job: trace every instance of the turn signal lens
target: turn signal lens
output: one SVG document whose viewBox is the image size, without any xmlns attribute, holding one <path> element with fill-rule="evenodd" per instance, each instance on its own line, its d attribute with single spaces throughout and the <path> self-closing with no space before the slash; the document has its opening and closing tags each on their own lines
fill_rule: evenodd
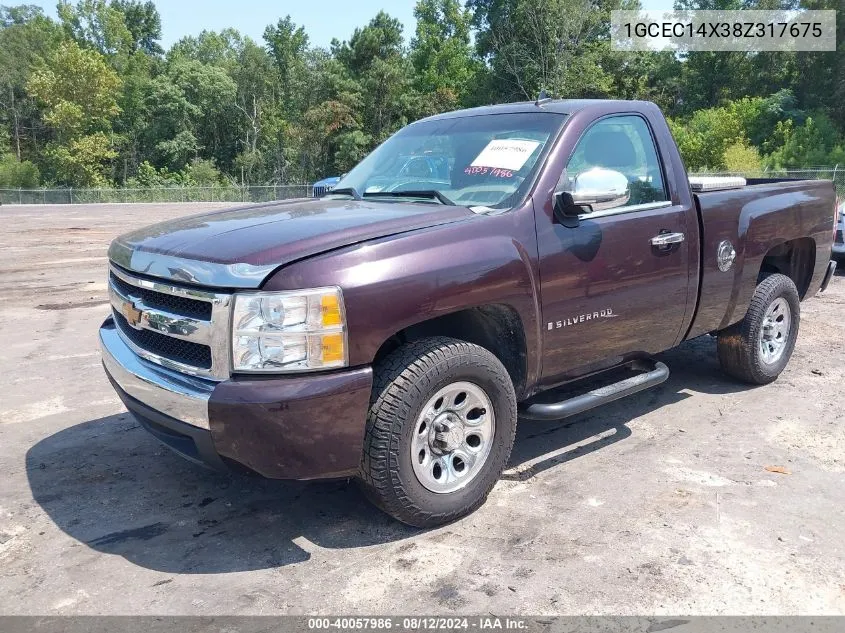
<svg viewBox="0 0 845 633">
<path fill-rule="evenodd" d="M 321 298 L 321 303 L 322 323 L 323 327 L 330 327 L 342 325 L 342 317 L 338 297 L 337 295 L 323 295 Z"/>
<path fill-rule="evenodd" d="M 322 347 L 322 359 L 323 363 L 333 363 L 345 360 L 344 337 L 342 333 L 323 334 L 321 343 Z"/>
</svg>

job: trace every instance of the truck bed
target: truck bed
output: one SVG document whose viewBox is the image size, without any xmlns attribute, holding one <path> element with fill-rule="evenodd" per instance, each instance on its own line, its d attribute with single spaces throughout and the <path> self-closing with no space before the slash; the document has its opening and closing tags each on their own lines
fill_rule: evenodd
<svg viewBox="0 0 845 633">
<path fill-rule="evenodd" d="M 810 288 L 818 288 L 827 267 L 833 235 L 833 222 L 835 206 L 835 192 L 831 181 L 771 178 L 767 179 L 749 179 L 744 187 L 698 193 L 694 194 L 699 219 L 700 273 L 697 310 L 686 339 L 725 328 L 742 319 L 759 278 L 767 272 L 777 272 L 791 262 L 800 265 L 798 290 L 802 300 Z M 722 242 L 729 242 L 737 252 L 732 267 L 723 272 L 718 266 L 717 255 Z"/>
</svg>

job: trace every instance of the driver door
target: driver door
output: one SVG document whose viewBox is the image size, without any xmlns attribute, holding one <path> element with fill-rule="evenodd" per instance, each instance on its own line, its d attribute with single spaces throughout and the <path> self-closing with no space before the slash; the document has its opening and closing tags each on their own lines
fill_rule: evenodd
<svg viewBox="0 0 845 633">
<path fill-rule="evenodd" d="M 566 165 L 558 190 L 571 190 L 578 174 L 597 168 L 621 173 L 628 180 L 628 194 L 608 205 L 598 205 L 569 227 L 537 217 L 543 323 L 543 384 L 550 385 L 640 356 L 653 354 L 674 346 L 679 339 L 686 312 L 691 270 L 690 251 L 686 238 L 691 209 L 671 202 L 654 138 L 646 120 L 639 115 L 627 114 L 606 117 L 592 124 L 581 137 Z M 652 238 L 667 234 L 683 240 L 664 246 L 656 245 Z"/>
</svg>

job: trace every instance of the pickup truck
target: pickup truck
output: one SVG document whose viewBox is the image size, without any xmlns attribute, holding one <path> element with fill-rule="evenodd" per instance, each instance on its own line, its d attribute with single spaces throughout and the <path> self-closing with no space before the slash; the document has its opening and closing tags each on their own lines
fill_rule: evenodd
<svg viewBox="0 0 845 633">
<path fill-rule="evenodd" d="M 830 259 L 834 235 L 835 193 L 831 182 L 689 178 L 663 115 L 654 103 L 633 101 L 546 99 L 443 113 L 408 125 L 375 149 L 323 198 L 281 201 L 172 220 L 116 238 L 109 248 L 111 314 L 99 331 L 104 369 L 126 406 L 152 434 L 185 457 L 215 468 L 248 470 L 275 479 L 356 478 L 375 505 L 402 522 L 426 528 L 454 520 L 481 506 L 509 460 L 517 422 L 562 418 L 662 383 L 669 369 L 653 356 L 695 337 L 713 334 L 725 373 L 755 386 L 775 380 L 789 361 L 799 330 L 801 301 L 826 287 L 836 267 Z M 400 166 L 414 156 L 435 157 L 449 169 L 404 174 Z"/>
</svg>

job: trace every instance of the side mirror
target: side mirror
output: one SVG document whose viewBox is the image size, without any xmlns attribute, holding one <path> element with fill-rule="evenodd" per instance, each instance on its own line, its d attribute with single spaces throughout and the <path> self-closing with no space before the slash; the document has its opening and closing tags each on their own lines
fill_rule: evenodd
<svg viewBox="0 0 845 633">
<path fill-rule="evenodd" d="M 560 216 L 566 217 L 570 220 L 590 211 L 597 211 L 609 209 L 624 205 L 630 198 L 630 185 L 626 176 L 620 172 L 598 167 L 594 167 L 577 175 L 573 180 L 571 190 L 555 193 L 555 210 L 564 225 L 569 225 Z"/>
</svg>

